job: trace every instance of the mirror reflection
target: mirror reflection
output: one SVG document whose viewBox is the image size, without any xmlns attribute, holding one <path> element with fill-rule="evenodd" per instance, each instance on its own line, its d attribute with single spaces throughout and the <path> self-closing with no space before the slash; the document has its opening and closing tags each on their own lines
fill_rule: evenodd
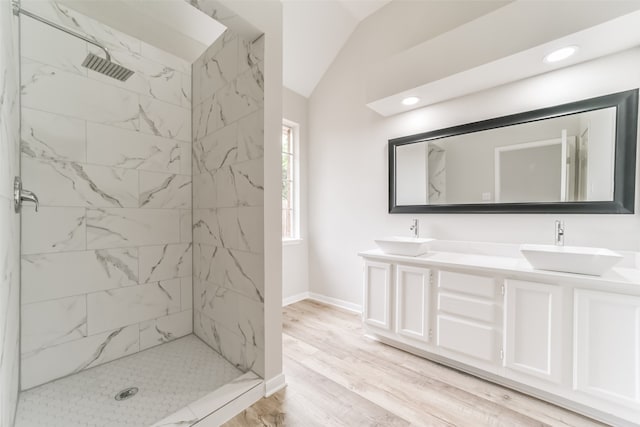
<svg viewBox="0 0 640 427">
<path fill-rule="evenodd" d="M 612 201 L 614 197 L 614 170 L 616 131 L 616 106 L 543 120 L 395 146 L 396 176 L 396 206 L 457 204 L 603 201 Z"/>
</svg>

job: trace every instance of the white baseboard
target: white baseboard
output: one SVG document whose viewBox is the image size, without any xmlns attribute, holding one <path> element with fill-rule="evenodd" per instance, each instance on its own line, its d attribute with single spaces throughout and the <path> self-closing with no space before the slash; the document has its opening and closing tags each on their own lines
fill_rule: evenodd
<svg viewBox="0 0 640 427">
<path fill-rule="evenodd" d="M 362 306 L 357 304 L 331 297 L 315 293 L 310 292 L 308 298 L 317 301 L 353 312 L 358 314 L 362 314 Z"/>
<path fill-rule="evenodd" d="M 310 293 L 307 291 L 294 295 L 293 295 L 283 299 L 282 306 L 284 307 L 291 304 L 307 299 L 310 297 Z"/>
<path fill-rule="evenodd" d="M 303 292 L 283 299 L 283 307 L 306 299 L 310 299 L 340 308 L 359 314 L 362 314 L 362 306 L 357 304 L 316 293 L 310 292 Z"/>
<path fill-rule="evenodd" d="M 268 397 L 281 390 L 287 386 L 285 378 L 285 375 L 282 373 L 270 379 L 265 381 L 265 397 Z"/>
</svg>

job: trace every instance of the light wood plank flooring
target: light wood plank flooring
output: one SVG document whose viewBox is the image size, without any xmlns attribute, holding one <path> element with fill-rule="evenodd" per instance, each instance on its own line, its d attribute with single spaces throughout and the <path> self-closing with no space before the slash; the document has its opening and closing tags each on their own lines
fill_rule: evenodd
<svg viewBox="0 0 640 427">
<path fill-rule="evenodd" d="M 264 398 L 228 422 L 226 427 L 245 426 L 409 426 L 598 426 L 602 424 L 542 401 L 440 365 L 364 337 L 359 315 L 307 300 L 284 308 L 283 338 L 284 346 L 284 369 L 288 387 L 268 398 Z"/>
</svg>

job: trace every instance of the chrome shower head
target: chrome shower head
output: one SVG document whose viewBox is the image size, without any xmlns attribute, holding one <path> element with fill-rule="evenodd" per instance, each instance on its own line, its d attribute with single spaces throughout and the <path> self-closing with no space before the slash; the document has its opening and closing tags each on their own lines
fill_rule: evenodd
<svg viewBox="0 0 640 427">
<path fill-rule="evenodd" d="M 83 62 L 82 66 L 110 77 L 122 81 L 126 81 L 134 72 L 126 68 L 111 61 L 111 58 L 106 48 L 99 43 L 83 35 L 48 20 L 21 8 L 18 2 L 13 4 L 14 9 L 13 12 L 16 16 L 22 14 L 66 33 L 93 45 L 103 50 L 106 58 L 102 58 L 90 52 Z"/>
<path fill-rule="evenodd" d="M 135 72 L 111 61 L 110 58 L 105 59 L 92 53 L 89 53 L 83 62 L 82 66 L 110 77 L 122 81 L 126 81 Z"/>
</svg>

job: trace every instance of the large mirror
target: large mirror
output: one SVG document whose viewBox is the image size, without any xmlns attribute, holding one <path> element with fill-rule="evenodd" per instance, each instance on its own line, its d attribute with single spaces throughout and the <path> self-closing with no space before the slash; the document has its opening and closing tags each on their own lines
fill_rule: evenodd
<svg viewBox="0 0 640 427">
<path fill-rule="evenodd" d="M 624 92 L 543 109 L 395 139 L 389 141 L 389 213 L 540 213 L 544 212 L 567 213 L 634 213 L 635 164 L 638 112 L 638 90 Z"/>
</svg>

